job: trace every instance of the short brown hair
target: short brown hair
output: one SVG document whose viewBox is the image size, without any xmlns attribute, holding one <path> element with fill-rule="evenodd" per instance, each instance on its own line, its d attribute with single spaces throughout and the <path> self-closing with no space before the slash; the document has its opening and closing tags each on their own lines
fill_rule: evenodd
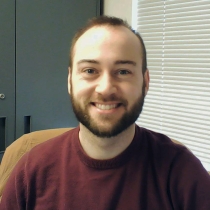
<svg viewBox="0 0 210 210">
<path fill-rule="evenodd" d="M 110 16 L 98 16 L 100 17 L 95 17 L 89 20 L 86 25 L 82 28 L 78 30 L 74 37 L 73 37 L 70 51 L 69 66 L 72 70 L 73 52 L 73 50 L 75 45 L 77 41 L 86 31 L 95 26 L 109 25 L 112 26 L 123 26 L 127 28 L 136 35 L 140 42 L 142 49 L 141 48 L 142 54 L 142 70 L 143 76 L 147 69 L 147 60 L 146 49 L 142 38 L 139 33 L 132 29 L 130 25 L 125 21 L 119 18 Z"/>
</svg>

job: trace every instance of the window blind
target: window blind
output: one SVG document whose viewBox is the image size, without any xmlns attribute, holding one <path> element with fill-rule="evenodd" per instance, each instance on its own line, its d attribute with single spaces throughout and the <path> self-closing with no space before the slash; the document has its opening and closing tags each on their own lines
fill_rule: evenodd
<svg viewBox="0 0 210 210">
<path fill-rule="evenodd" d="M 139 125 L 155 131 L 163 133 L 167 135 L 171 138 L 179 141 L 186 145 L 201 161 L 206 169 L 210 171 L 210 0 L 189 0 L 185 1 L 179 0 L 155 0 L 157 1 L 137 0 L 137 16 L 135 20 L 137 29 L 143 38 L 146 46 L 148 59 L 148 68 L 150 72 L 150 87 L 141 116 L 137 121 Z"/>
</svg>

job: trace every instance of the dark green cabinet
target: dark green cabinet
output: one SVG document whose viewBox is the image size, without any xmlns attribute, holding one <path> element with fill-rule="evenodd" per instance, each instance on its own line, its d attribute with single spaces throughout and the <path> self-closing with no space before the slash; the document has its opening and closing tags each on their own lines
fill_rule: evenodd
<svg viewBox="0 0 210 210">
<path fill-rule="evenodd" d="M 4 150 L 5 146 L 9 144 L 14 139 L 15 133 L 15 0 L 0 0 L 0 95 L 1 93 L 0 102 L 0 151 Z"/>
<path fill-rule="evenodd" d="M 96 0 L 38 0 L 34 1 L 22 0 L 0 0 L 0 94 L 4 94 L 6 98 L 0 99 L 0 150 L 2 150 L 17 138 L 27 132 L 44 129 L 75 126 L 78 124 L 72 111 L 70 100 L 67 90 L 68 59 L 70 42 L 76 30 L 82 26 L 89 18 L 100 15 L 101 11 L 102 1 Z"/>
</svg>

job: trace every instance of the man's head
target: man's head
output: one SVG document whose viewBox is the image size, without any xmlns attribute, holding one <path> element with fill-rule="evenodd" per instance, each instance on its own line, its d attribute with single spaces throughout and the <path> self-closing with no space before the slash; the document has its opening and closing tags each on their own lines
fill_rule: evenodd
<svg viewBox="0 0 210 210">
<path fill-rule="evenodd" d="M 82 28 L 79 30 L 78 31 L 73 38 L 72 41 L 70 52 L 69 61 L 69 66 L 72 70 L 72 64 L 74 53 L 74 47 L 77 41 L 86 31 L 95 26 L 106 26 L 104 25 L 116 27 L 119 26 L 123 26 L 130 30 L 130 31 L 136 35 L 139 40 L 139 41 L 141 45 L 142 55 L 143 56 L 139 58 L 142 59 L 142 73 L 144 74 L 147 69 L 147 60 L 146 49 L 142 38 L 139 33 L 133 30 L 129 24 L 125 21 L 119 18 L 115 17 L 103 16 L 99 16 L 101 17 L 96 17 L 89 20 L 86 26 Z"/>
<path fill-rule="evenodd" d="M 91 22 L 75 36 L 71 50 L 71 57 L 68 82 L 68 87 L 71 97 L 74 111 L 80 123 L 81 123 L 95 135 L 101 137 L 109 137 L 117 135 L 135 123 L 136 120 L 141 112 L 143 106 L 144 98 L 147 92 L 149 84 L 149 75 L 145 65 L 146 53 L 144 46 L 142 46 L 143 41 L 135 34 L 127 24 L 120 19 L 111 17 L 101 17 L 95 19 Z"/>
</svg>

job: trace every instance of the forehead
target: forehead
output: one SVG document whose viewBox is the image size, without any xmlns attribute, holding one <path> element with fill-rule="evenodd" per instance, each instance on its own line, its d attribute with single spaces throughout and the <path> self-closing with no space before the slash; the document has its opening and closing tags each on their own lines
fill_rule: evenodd
<svg viewBox="0 0 210 210">
<path fill-rule="evenodd" d="M 137 54 L 139 60 L 139 56 L 141 56 L 141 45 L 139 40 L 137 36 L 127 28 L 123 26 L 108 26 L 104 25 L 106 26 L 97 26 L 93 27 L 88 30 L 79 38 L 75 44 L 73 51 L 73 58 L 81 55 L 84 54 L 87 56 L 100 51 L 102 53 L 103 50 L 106 50 L 106 54 L 108 52 L 118 53 L 123 52 L 125 56 L 125 54 Z"/>
</svg>

